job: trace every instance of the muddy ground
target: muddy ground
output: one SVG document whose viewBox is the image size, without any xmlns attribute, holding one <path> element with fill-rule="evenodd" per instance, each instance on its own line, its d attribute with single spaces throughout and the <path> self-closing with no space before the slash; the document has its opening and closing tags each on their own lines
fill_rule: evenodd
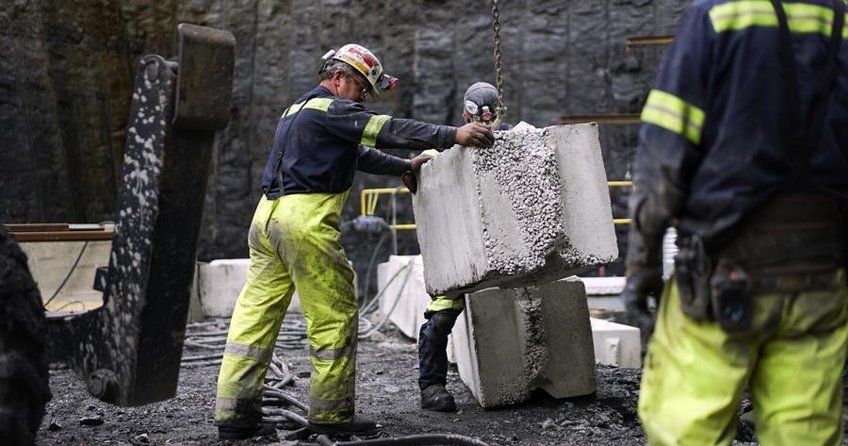
<svg viewBox="0 0 848 446">
<path fill-rule="evenodd" d="M 533 446 L 576 445 L 643 445 L 645 439 L 636 414 L 640 370 L 597 366 L 598 393 L 586 397 L 555 400 L 540 392 L 531 401 L 521 405 L 493 410 L 482 410 L 453 367 L 449 372 L 448 387 L 456 396 L 459 412 L 446 414 L 423 411 L 418 408 L 417 367 L 417 345 L 389 327 L 358 344 L 357 412 L 378 420 L 386 437 L 400 437 L 419 434 L 450 433 L 476 438 L 490 445 Z M 218 365 L 184 361 L 176 397 L 166 401 L 133 408 L 116 407 L 99 401 L 88 394 L 82 381 L 69 369 L 51 370 L 50 383 L 53 394 L 38 435 L 37 445 L 220 445 L 232 443 L 218 441 L 216 429 L 212 422 Z M 277 348 L 295 380 L 284 389 L 301 401 L 305 401 L 310 367 L 304 342 L 293 342 L 290 336 L 284 348 Z M 189 327 L 187 340 L 198 339 L 191 334 L 207 331 L 223 331 L 226 327 L 226 319 Z M 308 443 L 285 440 L 291 430 L 279 429 L 278 440 L 249 440 L 241 444 L 280 444 L 290 446 Z M 201 356 L 210 352 L 187 346 L 184 358 Z"/>
</svg>

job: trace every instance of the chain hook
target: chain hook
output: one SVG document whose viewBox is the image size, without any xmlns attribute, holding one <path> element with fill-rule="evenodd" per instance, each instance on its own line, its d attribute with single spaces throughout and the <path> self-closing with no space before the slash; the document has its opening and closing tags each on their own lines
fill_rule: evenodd
<svg viewBox="0 0 848 446">
<path fill-rule="evenodd" d="M 497 117 L 493 125 L 493 130 L 499 129 L 505 117 L 507 109 L 504 101 L 503 86 L 502 53 L 501 48 L 500 27 L 499 14 L 500 16 L 499 0 L 493 0 L 492 4 L 494 52 L 495 61 L 496 83 L 498 98 L 498 102 Z"/>
</svg>

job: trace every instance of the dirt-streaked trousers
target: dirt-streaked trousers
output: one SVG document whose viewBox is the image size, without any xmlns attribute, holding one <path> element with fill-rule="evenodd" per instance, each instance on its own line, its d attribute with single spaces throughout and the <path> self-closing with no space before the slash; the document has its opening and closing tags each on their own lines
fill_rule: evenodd
<svg viewBox="0 0 848 446">
<path fill-rule="evenodd" d="M 250 257 L 246 283 L 238 298 L 230 325 L 223 361 L 218 380 L 215 417 L 216 425 L 253 426 L 261 420 L 261 407 L 264 381 L 278 334 L 293 293 L 297 288 L 306 323 L 313 370 L 310 379 L 309 421 L 317 423 L 343 423 L 351 421 L 354 411 L 355 381 L 355 361 L 358 325 L 358 311 L 353 282 L 353 272 L 340 242 L 339 221 L 341 210 L 348 196 L 347 192 L 339 194 L 316 193 L 287 195 L 275 200 L 261 199 L 255 211 L 248 237 Z"/>
<path fill-rule="evenodd" d="M 839 286 L 833 290 L 783 294 L 765 294 L 753 296 L 753 328 L 742 333 L 726 333 L 713 322 L 698 322 L 681 313 L 678 287 L 673 277 L 668 283 L 661 299 L 656 329 L 650 342 L 642 379 L 639 403 L 639 414 L 650 445 L 730 445 L 735 435 L 737 411 L 746 385 L 751 389 L 754 407 L 754 417 L 758 440 L 764 445 L 839 445 L 842 437 L 842 373 L 848 346 L 848 289 L 845 285 L 844 272 L 840 272 Z"/>
</svg>

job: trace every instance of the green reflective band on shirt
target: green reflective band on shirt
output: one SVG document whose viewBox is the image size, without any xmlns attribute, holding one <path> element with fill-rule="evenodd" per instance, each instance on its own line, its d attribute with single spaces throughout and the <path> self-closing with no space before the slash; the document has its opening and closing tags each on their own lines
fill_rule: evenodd
<svg viewBox="0 0 848 446">
<path fill-rule="evenodd" d="M 778 27 L 778 20 L 771 2 L 767 0 L 745 0 L 716 5 L 708 12 L 715 32 L 736 31 L 751 27 Z M 832 32 L 833 10 L 827 7 L 816 5 L 800 3 L 783 3 L 790 31 L 794 33 L 817 33 L 830 36 Z M 848 28 L 843 27 L 842 36 L 848 35 Z"/>
<path fill-rule="evenodd" d="M 308 109 L 316 110 L 326 112 L 331 104 L 333 100 L 332 98 L 315 98 L 302 103 L 297 103 L 292 105 L 288 110 L 284 112 L 282 118 L 289 116 L 298 112 L 303 108 Z"/>
<path fill-rule="evenodd" d="M 305 104 L 304 108 L 309 109 L 317 110 L 326 112 L 331 104 L 333 100 L 332 98 L 315 98 L 310 100 Z"/>
<path fill-rule="evenodd" d="M 387 115 L 374 115 L 369 120 L 364 130 L 361 138 L 360 145 L 375 148 L 377 138 L 382 128 L 391 117 Z"/>
<path fill-rule="evenodd" d="M 705 118 L 705 114 L 703 110 L 671 94 L 655 89 L 649 95 L 641 115 L 641 120 L 646 123 L 653 124 L 681 135 L 694 144 L 699 144 L 703 125 Z"/>
</svg>

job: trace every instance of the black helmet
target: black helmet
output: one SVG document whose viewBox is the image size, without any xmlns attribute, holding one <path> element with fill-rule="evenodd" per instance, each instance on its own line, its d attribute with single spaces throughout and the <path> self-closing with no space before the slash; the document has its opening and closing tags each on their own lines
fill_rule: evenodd
<svg viewBox="0 0 848 446">
<path fill-rule="evenodd" d="M 466 91 L 464 95 L 464 116 L 467 121 L 476 121 L 488 124 L 492 124 L 497 117 L 498 99 L 497 89 L 491 84 L 484 82 L 477 82 L 470 86 Z"/>
</svg>

